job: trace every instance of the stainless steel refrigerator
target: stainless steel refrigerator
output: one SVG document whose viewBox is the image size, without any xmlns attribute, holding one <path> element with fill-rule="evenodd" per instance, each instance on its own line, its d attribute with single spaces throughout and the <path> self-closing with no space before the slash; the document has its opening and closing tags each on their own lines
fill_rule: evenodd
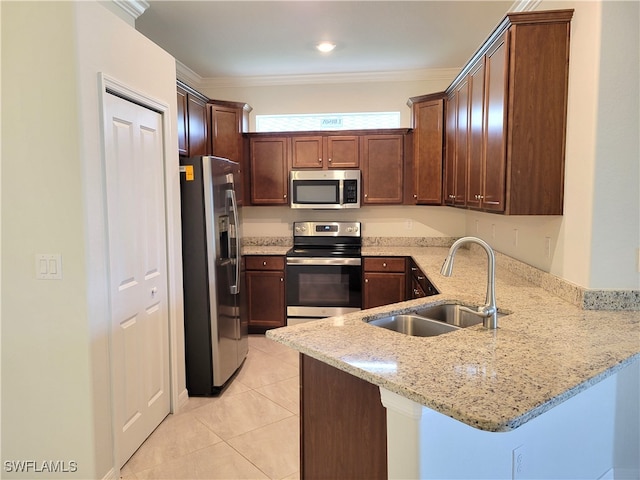
<svg viewBox="0 0 640 480">
<path fill-rule="evenodd" d="M 243 362 L 248 352 L 248 331 L 241 254 L 241 207 L 238 201 L 242 198 L 239 166 L 234 162 L 214 156 L 200 156 L 180 161 L 183 270 L 186 371 L 187 390 L 190 396 L 207 396 L 219 393 Z"/>
</svg>

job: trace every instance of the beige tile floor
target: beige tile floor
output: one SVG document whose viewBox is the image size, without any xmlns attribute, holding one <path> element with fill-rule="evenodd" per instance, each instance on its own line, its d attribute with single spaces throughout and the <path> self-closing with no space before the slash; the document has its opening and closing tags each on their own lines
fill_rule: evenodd
<svg viewBox="0 0 640 480">
<path fill-rule="evenodd" d="M 125 480 L 160 479 L 299 479 L 299 420 L 298 353 L 261 335 L 250 335 L 248 356 L 234 380 L 219 397 L 192 397 L 181 411 L 167 417 L 121 469 L 121 478 Z"/>
</svg>

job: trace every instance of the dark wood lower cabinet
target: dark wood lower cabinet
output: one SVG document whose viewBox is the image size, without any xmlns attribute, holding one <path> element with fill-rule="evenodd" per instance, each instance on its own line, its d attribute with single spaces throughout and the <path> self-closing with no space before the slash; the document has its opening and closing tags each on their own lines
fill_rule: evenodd
<svg viewBox="0 0 640 480">
<path fill-rule="evenodd" d="M 382 405 L 378 387 L 343 371 L 305 355 L 300 354 L 300 383 L 301 387 L 300 408 L 301 434 L 301 478 L 306 480 L 319 479 L 328 480 L 365 479 L 370 480 L 387 479 L 386 410 Z"/>
</svg>

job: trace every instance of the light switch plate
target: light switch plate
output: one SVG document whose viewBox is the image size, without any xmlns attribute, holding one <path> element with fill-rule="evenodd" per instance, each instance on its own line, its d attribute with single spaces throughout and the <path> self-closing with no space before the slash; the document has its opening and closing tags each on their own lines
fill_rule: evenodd
<svg viewBox="0 0 640 480">
<path fill-rule="evenodd" d="M 62 279 L 62 269 L 61 254 L 35 254 L 35 265 L 36 279 L 55 280 Z"/>
</svg>

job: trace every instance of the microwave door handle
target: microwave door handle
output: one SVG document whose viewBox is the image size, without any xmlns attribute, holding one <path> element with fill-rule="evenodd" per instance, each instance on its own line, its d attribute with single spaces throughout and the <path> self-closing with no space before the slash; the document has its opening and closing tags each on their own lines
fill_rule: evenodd
<svg viewBox="0 0 640 480">
<path fill-rule="evenodd" d="M 238 228 L 237 203 L 235 190 L 230 188 L 227 192 L 227 198 L 231 200 L 231 205 L 232 215 L 229 216 L 233 218 L 233 220 L 230 225 L 233 230 L 235 241 L 235 255 L 233 259 L 235 263 L 235 273 L 234 284 L 230 285 L 230 294 L 240 294 L 240 261 L 239 257 L 240 253 L 240 241 Z M 229 243 L 231 240 L 229 237 Z"/>
<path fill-rule="evenodd" d="M 339 205 L 343 205 L 344 203 L 344 181 L 340 180 L 339 183 L 339 199 L 338 203 Z"/>
</svg>

